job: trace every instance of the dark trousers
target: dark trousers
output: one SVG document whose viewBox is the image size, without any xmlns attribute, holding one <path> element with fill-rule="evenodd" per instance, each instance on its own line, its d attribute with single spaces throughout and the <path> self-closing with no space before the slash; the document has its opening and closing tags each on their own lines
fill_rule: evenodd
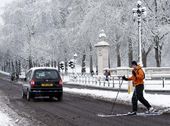
<svg viewBox="0 0 170 126">
<path fill-rule="evenodd" d="M 138 99 L 148 110 L 151 106 L 148 102 L 144 97 L 143 95 L 144 85 L 142 84 L 138 85 L 135 87 L 135 88 L 132 98 L 132 103 L 133 107 L 132 108 L 133 110 L 131 111 L 137 111 L 138 107 Z"/>
</svg>

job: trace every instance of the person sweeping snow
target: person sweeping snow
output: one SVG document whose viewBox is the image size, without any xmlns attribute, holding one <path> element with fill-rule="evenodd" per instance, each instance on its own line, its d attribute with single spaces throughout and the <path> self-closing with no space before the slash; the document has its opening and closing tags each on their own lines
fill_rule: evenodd
<svg viewBox="0 0 170 126">
<path fill-rule="evenodd" d="M 128 81 L 132 81 L 134 87 L 135 87 L 132 98 L 132 112 L 127 113 L 130 115 L 135 115 L 137 114 L 138 104 L 138 99 L 147 109 L 146 113 L 149 113 L 154 112 L 154 109 L 144 97 L 143 95 L 144 85 L 145 74 L 141 66 L 137 64 L 137 62 L 136 61 L 132 61 L 132 68 L 133 68 L 132 72 L 132 76 L 128 78 L 127 79 L 124 75 L 122 78 L 123 80 Z"/>
</svg>

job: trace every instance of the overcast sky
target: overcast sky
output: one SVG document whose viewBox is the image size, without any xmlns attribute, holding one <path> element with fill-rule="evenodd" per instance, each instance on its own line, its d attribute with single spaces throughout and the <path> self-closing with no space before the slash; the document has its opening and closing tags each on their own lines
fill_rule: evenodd
<svg viewBox="0 0 170 126">
<path fill-rule="evenodd" d="M 15 0 L 0 0 L 0 7 L 2 7 L 6 4 L 10 3 L 11 2 Z"/>
<path fill-rule="evenodd" d="M 1 7 L 3 7 L 7 4 L 15 0 L 0 0 L 0 14 L 4 13 L 3 12 L 3 8 Z M 2 25 L 2 20 L 0 16 L 0 22 Z"/>
</svg>

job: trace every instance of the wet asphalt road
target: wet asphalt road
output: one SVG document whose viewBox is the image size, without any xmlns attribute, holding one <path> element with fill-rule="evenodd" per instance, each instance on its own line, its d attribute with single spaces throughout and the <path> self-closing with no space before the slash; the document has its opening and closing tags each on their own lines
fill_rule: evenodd
<svg viewBox="0 0 170 126">
<path fill-rule="evenodd" d="M 57 126 L 170 126 L 170 114 L 166 114 L 159 116 L 142 117 L 132 116 L 117 117 L 107 118 L 101 118 L 96 115 L 99 113 L 110 113 L 112 105 L 110 102 L 107 102 L 99 100 L 94 99 L 89 97 L 85 97 L 83 96 L 64 93 L 64 98 L 62 102 L 59 102 L 55 99 L 51 101 L 48 99 L 38 99 L 32 100 L 29 102 L 24 99 L 21 98 L 21 87 L 22 86 L 11 83 L 11 82 L 0 79 L 0 90 L 8 97 L 9 101 L 8 106 L 11 108 L 21 116 L 22 116 L 29 119 L 30 121 L 34 119 L 40 122 L 42 122 L 38 125 Z M 115 107 L 116 108 L 115 113 L 125 113 L 131 110 L 131 107 L 129 106 L 117 104 Z"/>
</svg>

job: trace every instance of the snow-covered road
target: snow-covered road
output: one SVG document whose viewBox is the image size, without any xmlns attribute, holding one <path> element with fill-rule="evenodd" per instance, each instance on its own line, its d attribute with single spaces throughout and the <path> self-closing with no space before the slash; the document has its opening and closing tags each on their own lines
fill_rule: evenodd
<svg viewBox="0 0 170 126">
<path fill-rule="evenodd" d="M 0 91 L 0 126 L 18 126 L 22 125 L 22 121 L 23 122 L 26 124 L 27 121 L 22 117 L 21 117 L 14 112 L 11 108 L 9 108 L 7 104 L 8 104 L 8 100 L 7 96 L 4 95 L 2 91 Z M 73 94 L 78 94 L 86 96 L 89 96 L 94 98 L 99 99 L 110 101 L 114 101 L 115 97 L 116 97 L 117 93 L 116 91 L 102 90 L 95 89 L 83 88 L 80 89 L 76 88 L 64 87 L 64 92 L 70 93 Z M 169 99 L 169 95 L 161 94 L 150 94 L 144 93 L 144 94 L 146 98 L 153 106 L 158 107 L 170 107 L 170 100 L 167 99 Z M 127 104 L 131 104 L 131 100 L 132 94 L 133 93 L 129 94 L 126 92 L 120 92 L 118 97 L 118 101 L 116 102 Z M 4 73 L 0 72 L 5 75 L 9 75 L 8 73 L 2 72 Z M 27 124 L 29 124 L 28 122 Z"/>
</svg>

